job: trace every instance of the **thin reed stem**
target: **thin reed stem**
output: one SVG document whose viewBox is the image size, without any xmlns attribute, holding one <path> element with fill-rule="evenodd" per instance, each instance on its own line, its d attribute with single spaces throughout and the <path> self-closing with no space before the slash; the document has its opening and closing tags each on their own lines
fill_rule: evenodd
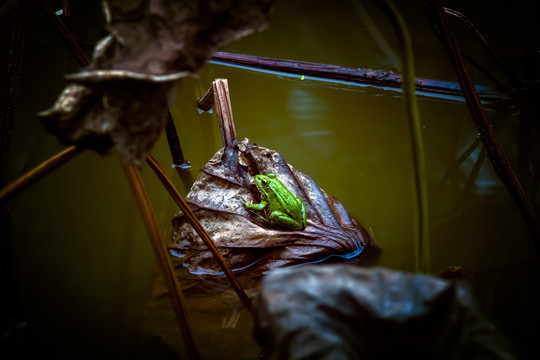
<svg viewBox="0 0 540 360">
<path fill-rule="evenodd" d="M 417 235 L 415 238 L 415 266 L 416 272 L 430 273 L 429 224 L 429 213 L 427 183 L 427 173 L 425 161 L 425 152 L 422 134 L 422 130 L 415 90 L 414 61 L 411 38 L 406 25 L 403 19 L 393 4 L 389 0 L 385 0 L 380 3 L 388 15 L 392 23 L 401 46 L 402 56 L 401 55 L 403 91 L 407 117 L 409 121 L 410 134 L 413 150 L 413 158 L 415 177 L 415 184 L 416 198 L 418 209 L 418 215 Z"/>
<path fill-rule="evenodd" d="M 28 188 L 50 173 L 66 163 L 84 150 L 80 147 L 75 146 L 71 146 L 50 158 L 26 173 L 2 189 L 0 191 L 0 205 L 8 201 Z"/>
<path fill-rule="evenodd" d="M 181 287 L 175 274 L 174 269 L 163 241 L 163 238 L 147 192 L 141 177 L 139 169 L 134 164 L 123 164 L 124 172 L 140 211 L 148 233 L 152 247 L 155 253 L 160 270 L 163 277 L 169 293 L 169 297 L 176 316 L 187 351 L 190 359 L 201 359 L 199 353 L 191 327 L 185 299 Z"/>
<path fill-rule="evenodd" d="M 248 310 L 253 313 L 253 304 L 237 280 L 222 254 L 198 220 L 189 206 L 174 186 L 172 182 L 165 173 L 155 158 L 149 153 L 146 159 L 148 165 L 150 166 L 171 196 L 183 212 L 187 221 L 197 233 L 208 248 L 221 268 L 237 294 Z"/>
<path fill-rule="evenodd" d="M 457 76 L 470 112 L 490 160 L 495 171 L 513 198 L 528 228 L 537 250 L 540 251 L 540 222 L 505 154 L 498 140 L 494 129 L 487 117 L 470 76 L 461 52 L 447 19 L 444 9 L 440 0 L 430 0 L 428 3 L 435 16 L 436 21 L 444 41 L 447 47 Z"/>
</svg>

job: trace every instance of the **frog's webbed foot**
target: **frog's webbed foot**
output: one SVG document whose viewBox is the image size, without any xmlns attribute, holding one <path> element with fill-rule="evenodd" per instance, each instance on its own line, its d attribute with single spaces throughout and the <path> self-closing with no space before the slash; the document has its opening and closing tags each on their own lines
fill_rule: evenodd
<svg viewBox="0 0 540 360">
<path fill-rule="evenodd" d="M 263 220 L 263 221 L 268 222 L 270 221 L 260 214 L 261 211 L 267 206 L 267 202 L 265 201 L 260 202 L 262 203 L 256 204 L 249 204 L 244 202 L 244 205 L 248 210 L 249 211 Z"/>
</svg>

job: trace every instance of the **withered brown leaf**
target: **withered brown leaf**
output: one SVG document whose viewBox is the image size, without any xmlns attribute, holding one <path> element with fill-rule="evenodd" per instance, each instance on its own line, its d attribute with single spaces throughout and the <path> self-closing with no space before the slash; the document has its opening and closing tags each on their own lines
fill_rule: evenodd
<svg viewBox="0 0 540 360">
<path fill-rule="evenodd" d="M 96 45 L 92 61 L 88 67 L 79 73 L 68 77 L 73 83 L 67 86 L 52 108 L 41 113 L 47 129 L 52 132 L 65 144 L 74 144 L 92 148 L 102 152 L 113 146 L 125 162 L 141 164 L 160 134 L 172 95 L 179 79 L 197 71 L 221 46 L 265 27 L 272 0 L 215 1 L 165 0 L 136 1 L 128 0 L 106 0 L 104 4 L 109 34 Z"/>
<path fill-rule="evenodd" d="M 223 148 L 202 168 L 186 199 L 197 217 L 237 274 L 259 275 L 272 269 L 306 263 L 323 261 L 332 256 L 351 258 L 366 254 L 371 249 L 375 249 L 374 244 L 368 233 L 357 221 L 350 217 L 340 202 L 320 188 L 310 177 L 291 166 L 275 151 L 252 144 L 246 139 L 233 148 Z M 274 173 L 294 195 L 299 197 L 305 202 L 307 213 L 307 227 L 302 231 L 281 230 L 270 226 L 266 221 L 245 208 L 244 203 L 259 202 L 259 193 L 254 182 L 254 175 Z M 220 275 L 221 271 L 210 252 L 180 212 L 173 220 L 173 238 L 169 246 L 170 252 L 178 257 L 177 261 L 196 275 Z"/>
</svg>

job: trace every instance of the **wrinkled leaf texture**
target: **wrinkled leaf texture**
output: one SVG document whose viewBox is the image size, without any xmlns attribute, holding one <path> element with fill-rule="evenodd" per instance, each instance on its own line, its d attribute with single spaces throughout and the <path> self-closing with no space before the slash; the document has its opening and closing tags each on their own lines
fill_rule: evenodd
<svg viewBox="0 0 540 360">
<path fill-rule="evenodd" d="M 289 164 L 275 151 L 252 144 L 246 139 L 233 149 L 227 148 L 220 149 L 201 170 L 186 199 L 202 224 L 237 275 L 260 275 L 272 269 L 333 259 L 341 261 L 361 256 L 376 248 L 367 231 L 354 219 L 350 217 L 340 202 L 318 187 L 312 179 Z M 307 227 L 302 231 L 281 230 L 273 227 L 258 215 L 246 210 L 244 203 L 260 202 L 259 192 L 254 183 L 254 175 L 274 173 L 293 193 L 305 202 L 307 213 Z M 221 270 L 203 242 L 186 221 L 181 211 L 173 220 L 173 237 L 169 247 L 170 252 L 177 257 L 177 266 L 187 267 L 190 273 L 196 275 L 221 275 Z"/>
<path fill-rule="evenodd" d="M 73 82 L 66 87 L 52 108 L 40 114 L 48 130 L 56 135 L 62 143 L 92 148 L 100 152 L 106 152 L 113 146 L 126 163 L 142 164 L 147 153 L 158 138 L 163 127 L 170 100 L 180 79 L 194 73 L 222 46 L 241 37 L 265 28 L 272 0 L 195 1 L 185 0 L 109 0 L 104 2 L 107 25 L 110 34 L 96 45 L 91 63 L 86 69 L 67 78 Z"/>
<path fill-rule="evenodd" d="M 257 304 L 255 334 L 265 353 L 265 359 L 340 359 L 344 360 L 361 359 L 425 359 L 510 360 L 515 358 L 509 342 L 477 309 L 472 293 L 465 283 L 445 280 L 431 276 L 407 273 L 378 267 L 368 268 L 353 266 L 330 265 L 326 266 L 305 266 L 300 268 L 275 271 L 264 278 Z"/>
</svg>

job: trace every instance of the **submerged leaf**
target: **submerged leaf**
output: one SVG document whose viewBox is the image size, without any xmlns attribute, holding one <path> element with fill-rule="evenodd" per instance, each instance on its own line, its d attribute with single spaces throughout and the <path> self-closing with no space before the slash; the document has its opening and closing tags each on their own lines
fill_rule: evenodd
<svg viewBox="0 0 540 360">
<path fill-rule="evenodd" d="M 367 232 L 357 221 L 350 217 L 341 203 L 318 187 L 312 179 L 290 165 L 275 151 L 252 144 L 246 139 L 233 149 L 227 148 L 221 149 L 201 170 L 186 199 L 201 223 L 229 263 L 232 268 L 240 273 L 247 272 L 251 275 L 261 274 L 269 270 L 303 263 L 323 261 L 333 256 L 349 259 L 367 253 L 374 244 Z M 247 210 L 243 204 L 259 202 L 259 192 L 254 182 L 254 175 L 274 173 L 294 195 L 302 199 L 307 209 L 307 227 L 302 231 L 281 230 L 273 227 L 259 216 Z M 173 220 L 174 233 L 169 249 L 192 274 L 219 275 L 221 271 L 211 254 L 200 238 L 186 221 L 183 214 L 179 213 Z"/>
<path fill-rule="evenodd" d="M 53 107 L 41 114 L 49 131 L 53 132 L 64 144 L 75 144 L 90 147 L 101 152 L 114 146 L 125 162 L 140 164 L 158 137 L 163 126 L 169 100 L 179 79 L 197 71 L 218 48 L 238 38 L 264 28 L 272 0 L 257 0 L 220 2 L 212 1 L 191 1 L 153 0 L 149 1 L 107 0 L 105 4 L 109 35 L 97 44 L 90 66 L 80 73 L 67 77 L 75 83 L 68 85 Z"/>
</svg>

